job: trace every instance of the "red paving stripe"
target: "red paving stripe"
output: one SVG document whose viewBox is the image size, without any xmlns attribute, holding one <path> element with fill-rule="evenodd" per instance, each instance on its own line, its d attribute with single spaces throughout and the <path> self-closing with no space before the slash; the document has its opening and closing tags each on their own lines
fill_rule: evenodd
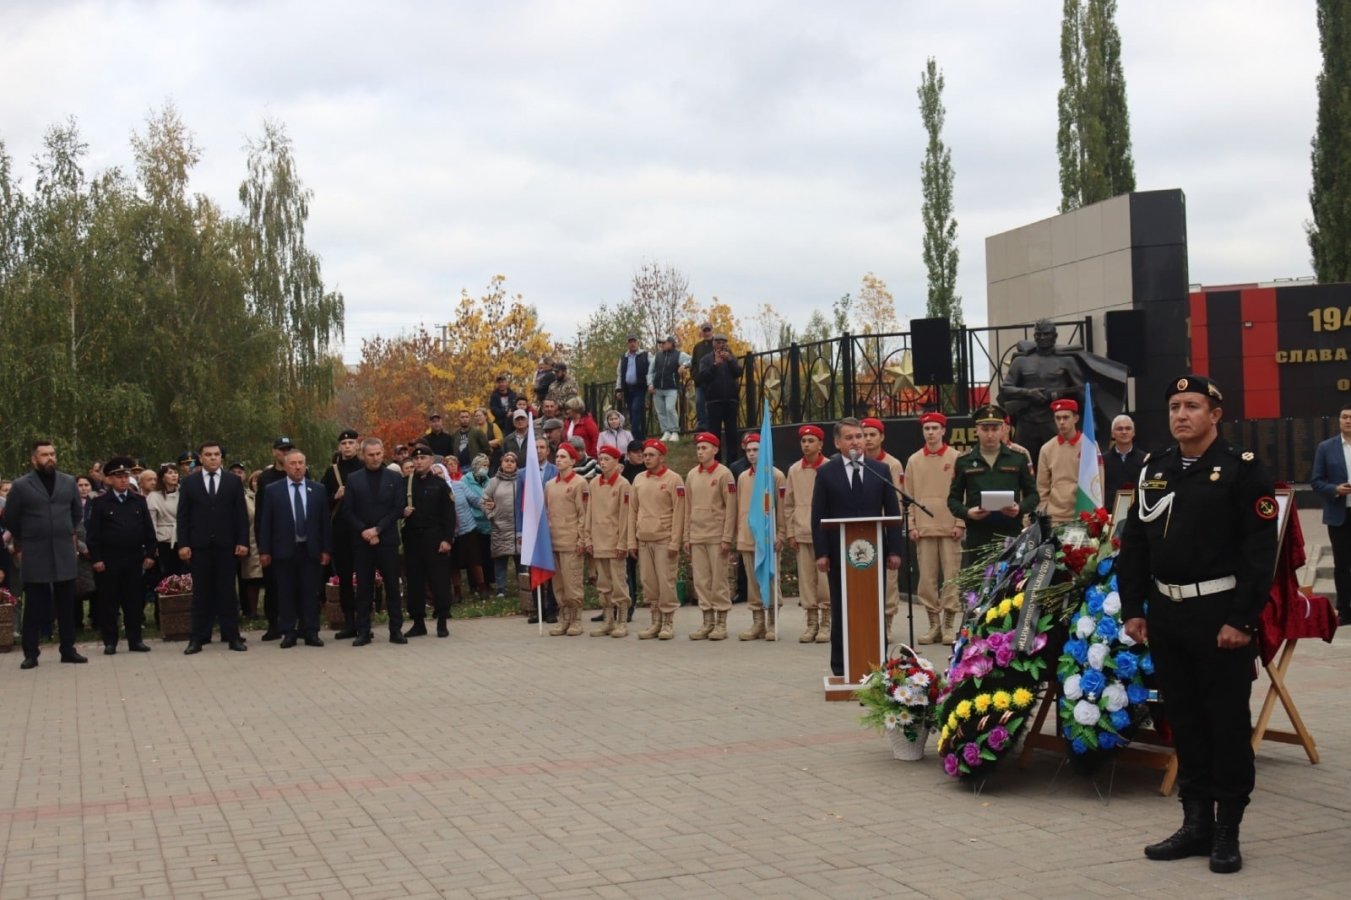
<svg viewBox="0 0 1351 900">
<path fill-rule="evenodd" d="M 788 749 L 852 743 L 876 738 L 872 732 L 859 730 L 746 741 L 728 744 L 688 747 L 628 754 L 610 754 L 587 757 L 498 766 L 479 766 L 447 770 L 325 781 L 309 781 L 277 786 L 248 787 L 151 798 L 145 797 L 86 803 L 0 809 L 0 823 L 33 821 L 72 817 L 78 818 L 134 812 L 189 809 L 264 800 L 312 797 L 316 795 L 387 789 L 418 783 L 438 783 L 454 780 L 478 781 L 604 769 L 627 765 L 645 766 L 655 763 L 686 762 L 690 760 L 777 752 Z"/>
</svg>

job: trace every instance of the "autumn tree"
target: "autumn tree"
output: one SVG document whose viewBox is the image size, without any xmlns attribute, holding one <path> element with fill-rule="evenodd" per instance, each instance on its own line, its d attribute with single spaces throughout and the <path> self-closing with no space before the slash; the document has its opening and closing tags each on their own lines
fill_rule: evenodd
<svg viewBox="0 0 1351 900">
<path fill-rule="evenodd" d="M 947 318 L 953 326 L 962 326 L 961 302 L 955 290 L 959 252 L 956 239 L 957 222 L 953 214 L 953 171 L 950 151 L 942 139 L 945 111 L 941 96 L 946 82 L 933 57 L 929 58 L 917 92 L 921 116 L 928 138 L 924 159 L 921 164 L 921 184 L 923 200 L 921 213 L 924 229 L 922 253 L 927 273 L 927 316 Z"/>
<path fill-rule="evenodd" d="M 1116 0 L 1064 0 L 1061 39 L 1062 87 L 1058 95 L 1058 126 L 1057 143 L 1062 198 L 1060 208 L 1062 213 L 1135 190 L 1135 180 L 1124 74 L 1121 62 L 1121 39 L 1115 22 Z"/>
<path fill-rule="evenodd" d="M 1316 131 L 1312 143 L 1312 187 L 1309 196 L 1313 218 L 1306 226 L 1314 271 L 1321 284 L 1351 281 L 1351 5 L 1343 0 L 1317 0 L 1317 18 L 1323 66 L 1317 78 L 1318 107 Z"/>
<path fill-rule="evenodd" d="M 686 301 L 690 299 L 688 278 L 673 266 L 664 266 L 653 262 L 644 264 L 632 278 L 630 303 L 640 311 L 643 323 L 644 346 L 653 347 L 663 337 L 672 333 Z"/>
<path fill-rule="evenodd" d="M 729 305 L 721 301 L 715 295 L 707 305 L 700 305 L 691 295 L 682 303 L 679 318 L 673 332 L 681 349 L 688 353 L 699 340 L 699 325 L 704 322 L 710 322 L 715 334 L 722 333 L 728 335 L 728 349 L 735 355 L 739 357 L 754 349 L 742 334 L 739 319 L 733 314 Z"/>
<path fill-rule="evenodd" d="M 894 299 L 884 280 L 870 272 L 863 277 L 862 284 L 853 313 L 857 331 L 864 334 L 886 334 L 900 331 L 896 315 Z"/>
<path fill-rule="evenodd" d="M 607 303 L 600 303 L 579 327 L 568 356 L 570 372 L 582 384 L 613 381 L 618 361 L 626 349 L 626 336 L 631 333 L 642 333 L 644 326 L 642 309 L 632 304 L 620 304 L 612 308 Z"/>
<path fill-rule="evenodd" d="M 762 303 L 750 321 L 751 335 L 758 350 L 765 351 L 774 349 L 791 343 L 792 330 L 783 316 L 769 304 Z M 785 342 L 784 337 L 790 338 Z"/>
<path fill-rule="evenodd" d="M 340 396 L 340 402 L 345 408 L 358 410 L 359 417 L 344 423 L 366 435 L 375 435 L 388 442 L 407 442 L 426 431 L 428 414 L 450 409 L 449 398 L 454 397 L 455 383 L 441 374 L 454 368 L 453 363 L 441 340 L 421 325 L 412 331 L 388 338 L 380 336 L 363 340 L 360 361 L 347 378 Z"/>
</svg>

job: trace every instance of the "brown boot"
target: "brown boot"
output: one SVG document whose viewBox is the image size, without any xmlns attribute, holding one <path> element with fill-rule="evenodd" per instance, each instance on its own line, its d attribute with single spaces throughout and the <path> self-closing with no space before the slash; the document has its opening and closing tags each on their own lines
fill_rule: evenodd
<svg viewBox="0 0 1351 900">
<path fill-rule="evenodd" d="M 601 626 L 589 632 L 591 636 L 607 636 L 612 633 L 614 626 L 614 614 L 615 608 L 611 606 L 606 606 L 603 612 L 604 617 Z"/>
<path fill-rule="evenodd" d="M 939 642 L 943 636 L 943 631 L 938 611 L 932 610 L 926 610 L 929 623 L 929 629 L 919 640 L 921 644 L 934 644 Z"/>
<path fill-rule="evenodd" d="M 764 639 L 767 641 L 776 641 L 777 637 L 775 629 L 777 611 L 775 607 L 772 605 L 766 609 L 766 619 Z"/>
<path fill-rule="evenodd" d="M 627 637 L 628 632 L 627 627 L 627 603 L 614 607 L 614 621 L 612 629 L 609 634 L 612 638 L 622 638 Z"/>
<path fill-rule="evenodd" d="M 566 633 L 567 636 L 579 636 L 583 634 L 583 627 L 581 619 L 583 611 L 583 606 L 575 606 L 570 608 L 570 617 Z"/>
<path fill-rule="evenodd" d="M 555 626 L 548 631 L 549 636 L 563 636 L 567 634 L 572 611 L 570 607 L 560 607 Z"/>
<path fill-rule="evenodd" d="M 829 644 L 831 639 L 831 610 L 829 606 L 822 606 L 819 611 L 819 629 L 815 638 L 815 643 Z"/>
<path fill-rule="evenodd" d="M 671 640 L 674 636 L 674 612 L 661 613 L 661 622 L 658 635 L 658 640 Z"/>
<path fill-rule="evenodd" d="M 654 605 L 649 608 L 651 616 L 651 625 L 647 628 L 642 630 L 638 635 L 640 640 L 646 640 L 656 638 L 661 630 L 663 616 Z"/>
<path fill-rule="evenodd" d="M 950 645 L 955 642 L 956 630 L 956 626 L 955 622 L 956 612 L 949 610 L 944 610 L 941 614 L 941 637 L 942 643 Z"/>
<path fill-rule="evenodd" d="M 814 642 L 819 632 L 819 625 L 818 612 L 815 608 L 806 610 L 806 618 L 807 624 L 806 629 L 798 639 L 800 643 L 805 643 Z"/>
<path fill-rule="evenodd" d="M 708 638 L 714 627 L 714 613 L 712 609 L 706 609 L 702 611 L 703 619 L 702 626 L 689 634 L 689 640 L 704 640 Z"/>
<path fill-rule="evenodd" d="M 765 612 L 762 606 L 756 605 L 751 608 L 753 619 L 751 627 L 748 631 L 738 633 L 739 640 L 746 641 L 765 638 Z"/>
<path fill-rule="evenodd" d="M 714 626 L 708 637 L 709 641 L 721 641 L 727 639 L 727 611 L 718 611 L 714 613 Z"/>
</svg>

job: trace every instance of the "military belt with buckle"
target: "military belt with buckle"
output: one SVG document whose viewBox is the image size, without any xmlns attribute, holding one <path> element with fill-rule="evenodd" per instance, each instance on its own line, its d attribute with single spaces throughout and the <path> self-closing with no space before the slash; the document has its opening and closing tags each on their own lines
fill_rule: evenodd
<svg viewBox="0 0 1351 900">
<path fill-rule="evenodd" d="M 1201 597 L 1232 590 L 1237 587 L 1237 580 L 1235 576 L 1227 576 L 1200 582 L 1178 585 L 1165 583 L 1156 579 L 1155 584 L 1159 592 L 1174 602 L 1181 602 L 1185 600 Z"/>
</svg>

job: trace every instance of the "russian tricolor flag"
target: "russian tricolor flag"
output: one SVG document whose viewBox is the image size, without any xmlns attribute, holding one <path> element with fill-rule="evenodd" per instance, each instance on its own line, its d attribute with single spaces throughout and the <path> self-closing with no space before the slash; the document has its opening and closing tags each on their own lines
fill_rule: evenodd
<svg viewBox="0 0 1351 900">
<path fill-rule="evenodd" d="M 555 569 L 554 557 L 544 501 L 543 482 L 535 439 L 527 443 L 520 514 L 522 525 L 522 539 L 521 554 L 522 562 L 529 566 L 532 591 L 553 578 Z M 534 434 L 533 414 L 528 419 L 528 432 Z"/>
</svg>

